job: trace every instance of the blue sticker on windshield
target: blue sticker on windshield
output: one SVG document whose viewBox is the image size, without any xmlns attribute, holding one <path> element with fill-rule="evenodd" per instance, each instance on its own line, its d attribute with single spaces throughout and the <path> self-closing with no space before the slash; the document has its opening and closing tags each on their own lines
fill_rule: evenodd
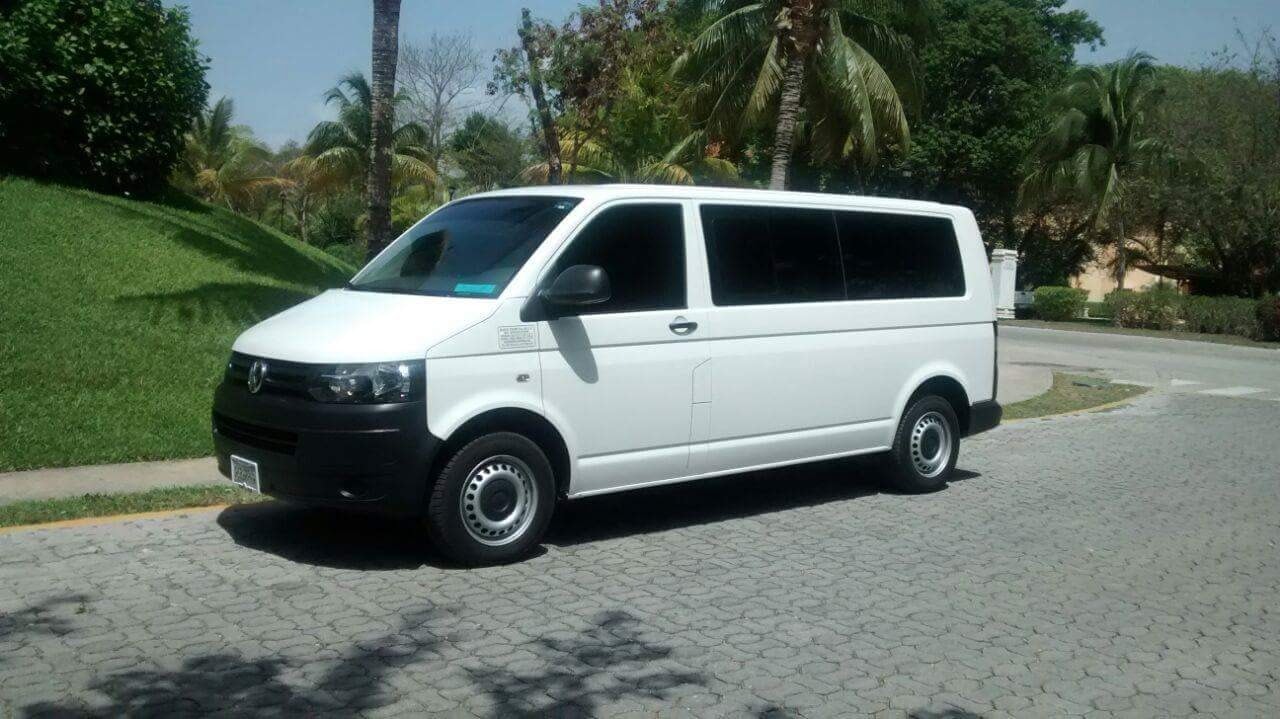
<svg viewBox="0 0 1280 719">
<path fill-rule="evenodd" d="M 454 293 L 479 294 L 492 294 L 496 288 L 496 284 L 479 284 L 457 283 L 454 288 Z"/>
</svg>

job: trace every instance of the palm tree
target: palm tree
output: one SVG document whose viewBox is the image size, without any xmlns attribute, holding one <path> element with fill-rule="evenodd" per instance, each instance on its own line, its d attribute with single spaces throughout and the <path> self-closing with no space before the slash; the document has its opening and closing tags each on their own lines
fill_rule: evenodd
<svg viewBox="0 0 1280 719">
<path fill-rule="evenodd" d="M 1147 135 L 1147 125 L 1162 93 L 1152 57 L 1138 51 L 1111 65 L 1080 67 L 1050 103 L 1057 117 L 1033 150 L 1030 169 L 1021 187 L 1023 205 L 1044 204 L 1065 199 L 1083 204 L 1091 231 L 1099 231 L 1108 226 L 1115 234 L 1117 287 L 1122 290 L 1128 266 L 1128 246 L 1124 224 L 1124 198 L 1131 183 L 1141 174 L 1162 168 L 1171 162 L 1171 152 L 1164 141 Z"/>
<path fill-rule="evenodd" d="M 774 142 L 770 189 L 785 189 L 801 112 L 805 108 L 814 154 L 823 160 L 851 158 L 874 166 L 882 149 L 895 145 L 904 149 L 910 141 L 906 105 L 913 104 L 918 94 L 913 38 L 922 36 L 928 21 L 927 0 L 701 0 L 701 5 L 715 5 L 719 15 L 675 62 L 672 73 L 691 82 L 695 108 L 714 135 L 728 137 L 773 118 Z M 887 10 L 900 20 L 892 26 L 871 14 L 872 9 Z M 912 33 L 899 32 L 898 27 L 911 28 Z"/>
<path fill-rule="evenodd" d="M 281 202 L 288 202 L 297 221 L 300 238 L 304 243 L 309 242 L 309 221 L 311 212 L 318 199 L 335 190 L 341 185 L 341 178 L 321 167 L 314 156 L 303 154 L 284 163 L 280 168 L 281 181 Z"/>
<path fill-rule="evenodd" d="M 655 182 L 665 184 L 693 185 L 700 181 L 723 185 L 737 184 L 739 177 L 737 168 L 732 162 L 718 156 L 707 147 L 705 133 L 695 132 L 686 137 L 663 156 L 646 158 L 633 166 L 620 159 L 604 145 L 577 133 L 561 138 L 561 155 L 574 157 L 574 162 L 569 165 L 572 175 L 568 180 L 583 182 Z M 549 184 L 550 166 L 546 161 L 525 168 L 520 174 L 522 180 L 531 184 Z"/>
<path fill-rule="evenodd" d="M 316 159 L 319 168 L 341 184 L 349 184 L 361 189 L 366 189 L 371 166 L 372 104 L 372 90 L 365 76 L 358 72 L 345 75 L 337 85 L 325 94 L 325 102 L 338 108 L 338 120 L 319 122 L 308 135 L 305 151 Z M 407 122 L 394 128 L 392 133 L 391 182 L 396 183 L 437 183 L 437 177 L 431 167 L 426 128 L 415 122 Z"/>
<path fill-rule="evenodd" d="M 222 97 L 211 107 L 196 116 L 184 138 L 184 154 L 178 170 L 179 182 L 208 201 L 226 205 L 229 209 L 243 210 L 260 190 L 281 185 L 281 179 L 272 174 L 270 166 L 270 152 L 242 129 L 231 125 L 235 106 L 230 98 Z"/>
</svg>

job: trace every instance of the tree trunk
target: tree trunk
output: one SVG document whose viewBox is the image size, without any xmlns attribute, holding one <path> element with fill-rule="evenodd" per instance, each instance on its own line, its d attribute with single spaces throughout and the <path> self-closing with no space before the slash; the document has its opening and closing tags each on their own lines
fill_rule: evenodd
<svg viewBox="0 0 1280 719">
<path fill-rule="evenodd" d="M 1128 269 L 1127 262 L 1127 244 L 1124 232 L 1124 223 L 1122 218 L 1117 218 L 1117 225 L 1118 230 L 1117 241 L 1117 290 L 1125 290 L 1125 278 Z"/>
<path fill-rule="evenodd" d="M 304 244 L 309 244 L 308 232 L 307 228 L 308 212 L 308 199 L 304 196 L 301 201 L 299 215 L 299 226 L 301 239 Z"/>
<path fill-rule="evenodd" d="M 398 50 L 398 26 L 401 0 L 373 0 L 372 65 L 372 83 L 370 161 L 368 179 L 368 236 L 367 257 L 371 259 L 388 245 L 392 238 L 390 205 L 392 154 L 391 142 L 394 118 L 392 101 L 394 89 Z"/>
<path fill-rule="evenodd" d="M 792 160 L 795 131 L 800 109 L 800 102 L 805 76 L 805 61 L 810 42 L 809 34 L 813 12 L 813 0 L 791 0 L 788 8 L 790 27 L 784 31 L 782 41 L 785 64 L 776 124 L 770 183 L 770 190 L 787 190 L 789 168 Z"/>
<path fill-rule="evenodd" d="M 547 155 L 548 173 L 548 184 L 557 185 L 561 183 L 561 170 L 560 147 L 557 129 L 551 114 L 550 108 L 546 99 L 541 74 L 540 55 L 535 43 L 530 10 L 526 8 L 522 10 L 522 20 L 519 36 L 527 57 L 529 82 L 531 92 L 542 128 Z"/>
</svg>

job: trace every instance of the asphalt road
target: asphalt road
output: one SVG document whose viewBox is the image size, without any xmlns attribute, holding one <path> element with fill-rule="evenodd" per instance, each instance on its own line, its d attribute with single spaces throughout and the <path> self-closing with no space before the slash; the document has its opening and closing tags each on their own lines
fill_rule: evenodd
<svg viewBox="0 0 1280 719">
<path fill-rule="evenodd" d="M 1000 329 L 1000 350 L 1002 363 L 1031 367 L 1044 367 L 1054 370 L 1099 372 L 1121 381 L 1127 381 L 1176 393 L 1280 399 L 1280 350 L 1166 339 L 1099 333 L 1072 332 L 1002 325 Z M 1275 437 L 1280 440 L 1279 428 Z"/>
<path fill-rule="evenodd" d="M 837 462 L 588 500 L 562 507 L 544 552 L 521 564 L 477 570 L 450 569 L 423 547 L 418 528 L 266 504 L 164 518 L 0 534 L 0 715 L 363 714 L 714 716 L 1273 716 L 1280 712 L 1280 501 L 1280 404 L 1273 359 L 1166 347 L 1090 345 L 1069 353 L 1062 338 L 1020 329 L 1001 333 L 1011 360 L 1086 368 L 1159 386 L 1120 410 L 1013 423 L 963 444 L 960 479 L 932 496 L 904 496 L 877 491 L 875 468 L 864 462 Z M 1204 389 L 1258 387 L 1247 394 L 1203 394 Z"/>
</svg>

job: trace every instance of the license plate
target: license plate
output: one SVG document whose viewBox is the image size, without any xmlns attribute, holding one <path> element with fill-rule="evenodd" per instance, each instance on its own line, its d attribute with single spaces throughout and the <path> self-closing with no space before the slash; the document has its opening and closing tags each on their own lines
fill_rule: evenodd
<svg viewBox="0 0 1280 719">
<path fill-rule="evenodd" d="M 258 463 L 238 456 L 232 455 L 230 458 L 231 482 L 256 493 L 261 493 L 259 478 Z"/>
</svg>

